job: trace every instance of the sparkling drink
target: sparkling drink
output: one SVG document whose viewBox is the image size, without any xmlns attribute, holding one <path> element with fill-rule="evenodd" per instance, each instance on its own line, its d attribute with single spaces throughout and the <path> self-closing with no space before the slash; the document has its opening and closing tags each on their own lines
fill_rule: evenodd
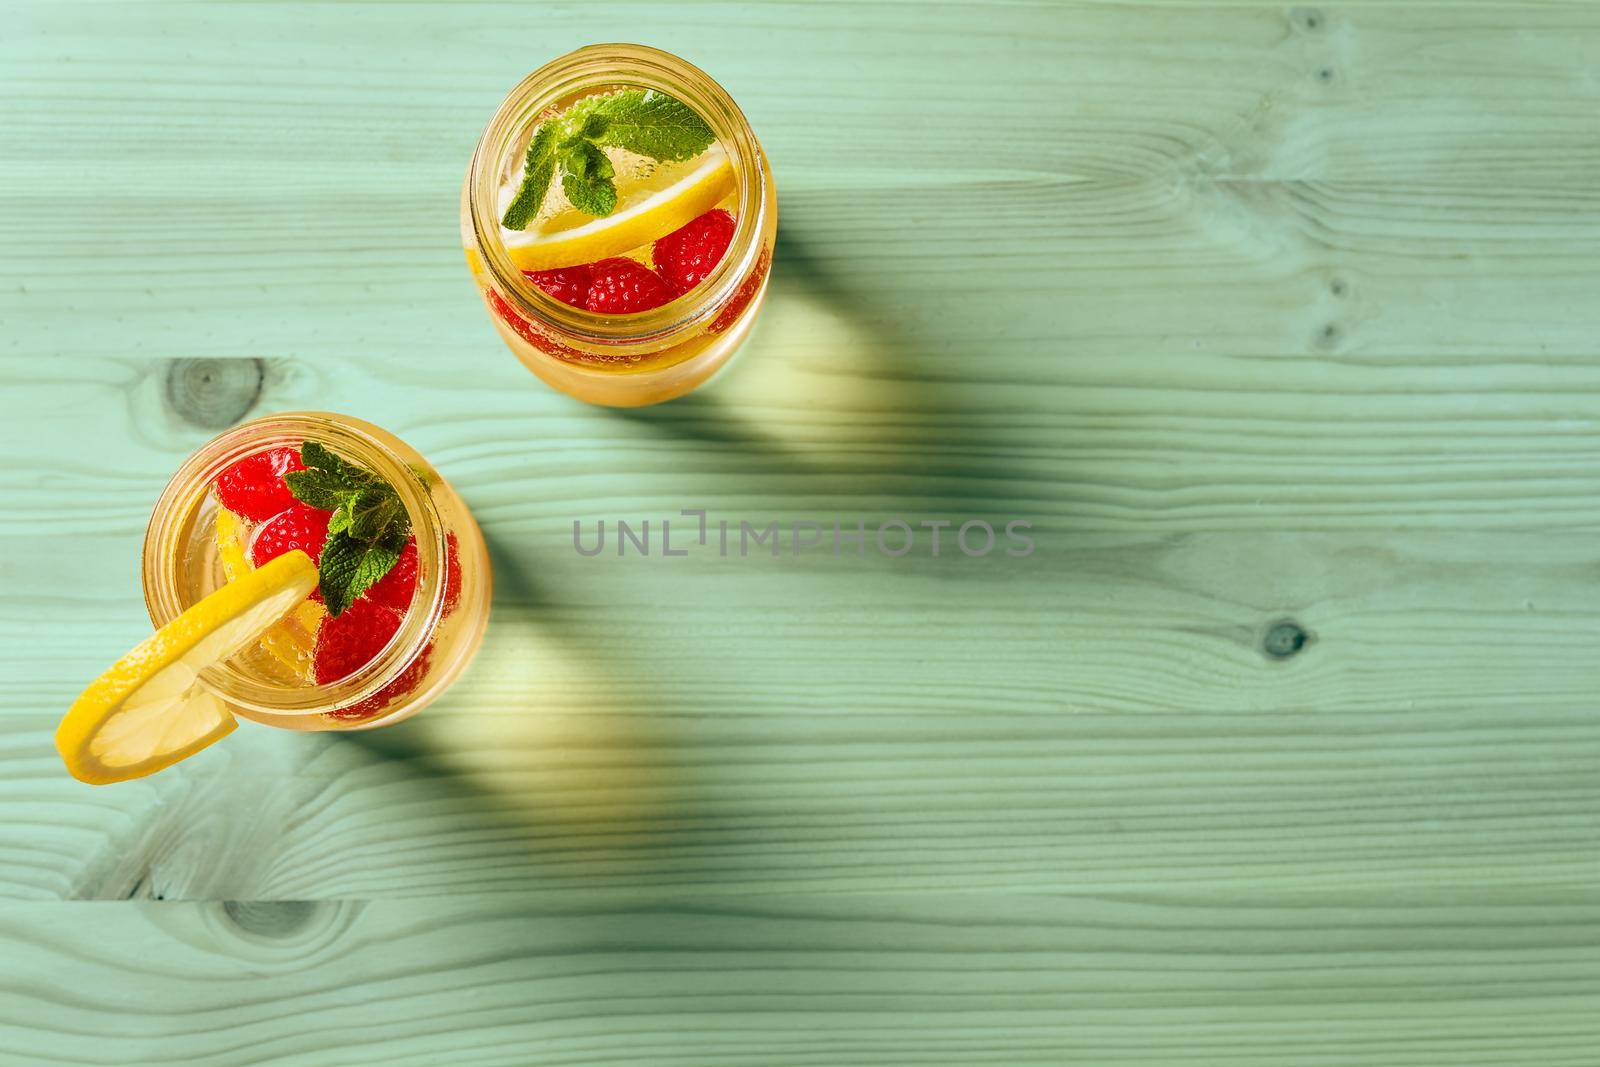
<svg viewBox="0 0 1600 1067">
<path fill-rule="evenodd" d="M 768 162 L 748 124 L 727 93 L 703 72 L 668 53 L 640 46 L 606 45 L 580 49 L 532 73 L 507 96 L 478 144 L 463 187 L 461 221 L 465 254 L 496 329 L 512 352 L 547 383 L 587 402 L 619 406 L 648 405 L 690 392 L 723 366 L 749 334 L 765 296 L 776 230 L 776 195 Z"/>
<path fill-rule="evenodd" d="M 202 671 L 199 679 L 238 716 L 295 730 L 364 729 L 396 722 L 417 712 L 450 685 L 473 657 L 487 623 L 491 590 L 487 553 L 477 525 L 458 495 L 419 454 L 391 434 L 355 418 L 325 413 L 288 413 L 255 420 L 217 437 L 184 463 L 160 497 L 148 526 L 143 553 L 143 585 L 151 621 L 160 629 L 206 596 L 295 548 L 319 564 L 323 580 L 293 611 L 227 660 Z M 353 559 L 371 581 L 342 584 L 342 570 L 329 571 L 335 557 Z"/>
</svg>

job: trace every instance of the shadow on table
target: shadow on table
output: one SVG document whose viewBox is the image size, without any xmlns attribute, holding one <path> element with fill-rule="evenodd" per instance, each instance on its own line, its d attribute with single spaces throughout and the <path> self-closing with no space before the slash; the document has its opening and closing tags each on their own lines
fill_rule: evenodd
<svg viewBox="0 0 1600 1067">
<path fill-rule="evenodd" d="M 428 711 L 394 727 L 344 735 L 348 743 L 403 768 L 404 810 L 417 826 L 405 851 L 430 878 L 454 868 L 464 877 L 501 879 L 536 888 L 656 883 L 663 880 L 686 833 L 700 820 L 689 761 L 661 718 L 651 715 L 653 682 L 624 655 L 590 641 L 576 640 L 578 607 L 553 603 L 530 572 L 527 558 L 490 538 L 495 584 L 494 617 L 474 668 Z M 695 861 L 695 880 L 715 881 L 719 872 L 704 858 Z"/>
<path fill-rule="evenodd" d="M 539 587 L 532 552 L 490 539 L 497 588 L 495 616 L 477 666 L 428 713 L 392 728 L 349 735 L 349 743 L 404 766 L 406 803 L 420 830 L 407 838 L 421 874 L 584 888 L 735 884 L 748 879 L 750 858 L 715 831 L 726 815 L 699 767 L 704 755 L 656 709 L 662 686 L 648 649 L 618 649 L 597 640 L 587 606 Z M 752 509 L 779 509 L 818 520 L 931 516 L 956 521 L 987 515 L 1024 497 L 1028 485 L 1009 470 L 1018 450 L 1000 436 L 1006 417 L 981 400 L 978 371 L 981 352 L 956 352 L 914 315 L 920 304 L 905 294 L 886 300 L 812 255 L 798 236 L 782 232 L 771 294 L 756 332 L 737 363 L 712 388 L 655 408 L 596 412 L 596 418 L 621 418 L 668 443 L 699 443 L 724 452 L 700 455 L 687 476 L 702 479 L 710 497 L 723 485 L 755 486 Z M 960 571 L 952 566 L 922 569 L 943 579 Z"/>
<path fill-rule="evenodd" d="M 772 287 L 755 331 L 733 364 L 703 390 L 660 406 L 607 412 L 650 429 L 663 439 L 729 447 L 728 461 L 746 475 L 803 476 L 808 508 L 854 516 L 866 512 L 963 518 L 1018 499 L 1023 485 L 1006 458 L 1016 439 L 1005 440 L 993 402 L 980 404 L 985 351 L 951 351 L 951 342 L 921 315 L 927 303 L 912 293 L 867 287 L 865 276 L 847 276 L 812 251 L 802 236 L 779 229 Z"/>
</svg>

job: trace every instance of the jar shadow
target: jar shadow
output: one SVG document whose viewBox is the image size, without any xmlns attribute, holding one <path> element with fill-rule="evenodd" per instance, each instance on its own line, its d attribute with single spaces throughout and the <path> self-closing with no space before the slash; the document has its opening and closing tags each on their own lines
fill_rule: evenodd
<svg viewBox="0 0 1600 1067">
<path fill-rule="evenodd" d="M 632 625 L 614 640 L 596 619 L 616 619 L 619 604 L 637 603 L 649 622 L 665 619 L 647 593 L 674 584 L 664 577 L 639 588 L 635 572 L 564 568 L 565 534 L 544 552 L 528 539 L 486 534 L 495 570 L 494 616 L 478 660 L 451 692 L 412 721 L 347 738 L 350 747 L 397 768 L 369 771 L 399 779 L 420 878 L 515 884 L 674 892 L 771 879 L 758 850 L 738 847 L 761 829 L 748 812 L 761 803 L 785 811 L 794 801 L 753 782 L 756 797 L 728 806 L 727 753 L 708 755 L 709 743 L 775 746 L 737 706 L 754 683 L 687 654 L 693 640 Z M 630 438 L 631 455 L 662 445 L 646 484 L 673 517 L 677 507 L 706 507 L 729 518 L 833 520 L 1006 518 L 1014 510 L 1038 519 L 1062 512 L 1059 427 L 1029 448 L 1030 385 L 987 376 L 975 329 L 950 340 L 929 317 L 927 294 L 872 287 L 872 266 L 812 250 L 804 236 L 781 230 L 771 290 L 754 333 L 733 365 L 695 394 L 655 407 L 595 411 Z M 908 581 L 958 582 L 976 575 L 953 558 L 922 562 Z M 739 608 L 743 602 L 723 585 L 707 594 Z M 854 565 L 818 555 L 819 569 Z M 868 551 L 876 566 L 904 566 Z"/>
<path fill-rule="evenodd" d="M 626 656 L 582 638 L 574 619 L 587 608 L 533 577 L 535 561 L 527 551 L 487 534 L 495 581 L 493 619 L 476 662 L 450 692 L 413 719 L 380 729 L 341 735 L 352 747 L 389 766 L 390 787 L 405 800 L 387 802 L 391 818 L 413 823 L 398 863 L 415 863 L 419 880 L 455 870 L 481 888 L 485 870 L 495 879 L 546 887 L 567 882 L 600 889 L 675 881 L 686 875 L 680 849 L 704 818 L 688 745 L 674 735 L 671 716 L 652 712 L 656 682 Z M 691 861 L 696 881 L 713 882 L 726 876 L 725 859 L 703 856 Z"/>
<path fill-rule="evenodd" d="M 611 410 L 611 414 L 649 429 L 665 443 L 699 445 L 718 450 L 703 495 L 716 496 L 730 474 L 746 476 L 736 483 L 781 486 L 757 502 L 744 492 L 746 508 L 790 510 L 797 496 L 817 518 L 872 513 L 961 519 L 1044 499 L 1044 482 L 1060 479 L 1045 463 L 1032 471 L 1019 454 L 1015 421 L 992 391 L 1009 387 L 983 376 L 984 352 L 951 350 L 951 341 L 914 313 L 920 305 L 906 293 L 869 289 L 865 271 L 852 271 L 843 257 L 825 258 L 780 224 L 771 292 L 755 331 L 734 363 L 697 393 L 655 407 Z"/>
</svg>

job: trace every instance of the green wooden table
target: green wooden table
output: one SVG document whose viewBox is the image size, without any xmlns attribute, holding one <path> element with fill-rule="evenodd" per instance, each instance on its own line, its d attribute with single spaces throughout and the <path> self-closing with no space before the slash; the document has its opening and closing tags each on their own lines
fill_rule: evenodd
<svg viewBox="0 0 1600 1067">
<path fill-rule="evenodd" d="M 1600 605 L 1600 5 L 1588 3 L 1244 4 L 593 4 L 10 5 L 0 37 L 0 597 L 0 1062 L 9 1064 L 488 1065 L 1590 1065 L 1600 1060 Z M 388 426 L 433 458 L 476 510 L 496 564 L 495 619 L 471 674 L 418 720 L 367 736 L 299 736 L 253 727 L 159 777 L 98 790 L 67 779 L 49 742 L 57 716 L 86 680 L 147 631 L 136 572 L 143 521 L 178 460 L 221 427 L 251 415 L 309 406 L 345 411 Z M 531 67 L 582 42 L 651 42 L 703 64 L 740 100 L 770 153 L 781 190 L 780 254 L 761 328 L 731 373 L 691 399 L 629 415 L 581 406 L 543 387 L 502 349 L 473 292 L 458 249 L 457 191 L 471 145 L 505 90 Z M 1033 556 L 832 555 L 583 559 L 571 549 L 572 521 L 658 519 L 695 506 L 736 522 L 1032 521 Z"/>
</svg>

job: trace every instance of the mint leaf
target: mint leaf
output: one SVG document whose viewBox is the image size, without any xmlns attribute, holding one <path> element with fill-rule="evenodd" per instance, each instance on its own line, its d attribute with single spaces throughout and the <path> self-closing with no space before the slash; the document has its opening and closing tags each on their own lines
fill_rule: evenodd
<svg viewBox="0 0 1600 1067">
<path fill-rule="evenodd" d="M 602 136 L 609 124 L 609 120 L 602 114 L 594 113 L 603 98 L 596 97 L 583 101 L 573 106 L 562 118 L 562 128 L 568 135 L 556 146 L 557 154 L 587 141 L 596 141 Z"/>
<path fill-rule="evenodd" d="M 306 439 L 302 444 L 299 457 L 307 467 L 337 473 L 345 466 L 344 461 L 318 442 Z"/>
<path fill-rule="evenodd" d="M 558 135 L 565 132 L 563 124 L 551 118 L 540 126 L 532 138 L 526 153 L 523 181 L 503 216 L 501 225 L 510 230 L 524 230 L 538 214 L 555 173 Z"/>
<path fill-rule="evenodd" d="M 308 469 L 285 474 L 285 480 L 295 498 L 312 507 L 330 512 L 327 538 L 319 563 L 319 578 L 324 600 L 330 614 L 336 617 L 394 566 L 410 535 L 409 518 L 395 488 L 374 474 L 346 461 L 324 446 L 309 440 L 301 446 L 301 458 Z"/>
<path fill-rule="evenodd" d="M 559 170 L 563 191 L 573 206 L 590 215 L 605 216 L 615 210 L 617 199 L 613 167 L 601 148 L 610 145 L 659 161 L 677 162 L 694 158 L 716 139 L 709 126 L 691 107 L 657 90 L 630 89 L 580 100 L 560 115 L 545 119 L 535 131 L 526 150 L 522 182 L 503 215 L 502 226 L 512 230 L 528 229 L 537 217 Z"/>
<path fill-rule="evenodd" d="M 566 151 L 561 159 L 562 185 L 563 191 L 574 206 L 592 216 L 608 216 L 616 207 L 617 191 L 613 181 L 614 167 L 601 149 L 591 142 L 582 141 Z"/>
<path fill-rule="evenodd" d="M 365 541 L 355 538 L 347 529 L 329 535 L 324 547 L 319 565 L 320 586 L 325 604 L 331 616 L 337 617 L 358 597 L 379 580 L 396 564 L 404 545 L 404 538 L 389 537 L 376 541 Z"/>
<path fill-rule="evenodd" d="M 312 507 L 331 511 L 341 507 L 354 497 L 359 490 L 350 484 L 348 480 L 325 469 L 310 468 L 305 470 L 289 472 L 284 477 L 292 495 L 298 500 Z"/>
<path fill-rule="evenodd" d="M 381 538 L 397 526 L 398 522 L 406 518 L 404 507 L 396 494 L 386 485 L 377 485 L 362 490 L 348 505 L 349 520 L 347 528 L 354 538 L 370 541 Z"/>
<path fill-rule="evenodd" d="M 323 472 L 353 491 L 376 480 L 373 475 L 347 462 L 321 444 L 308 440 L 301 445 L 301 460 L 309 468 Z"/>
<path fill-rule="evenodd" d="M 624 90 L 603 98 L 595 111 L 596 116 L 605 120 L 603 133 L 597 138 L 598 144 L 618 147 L 660 161 L 681 161 L 693 158 L 708 147 L 716 137 L 708 124 L 691 108 L 674 98 L 657 90 Z"/>
</svg>

